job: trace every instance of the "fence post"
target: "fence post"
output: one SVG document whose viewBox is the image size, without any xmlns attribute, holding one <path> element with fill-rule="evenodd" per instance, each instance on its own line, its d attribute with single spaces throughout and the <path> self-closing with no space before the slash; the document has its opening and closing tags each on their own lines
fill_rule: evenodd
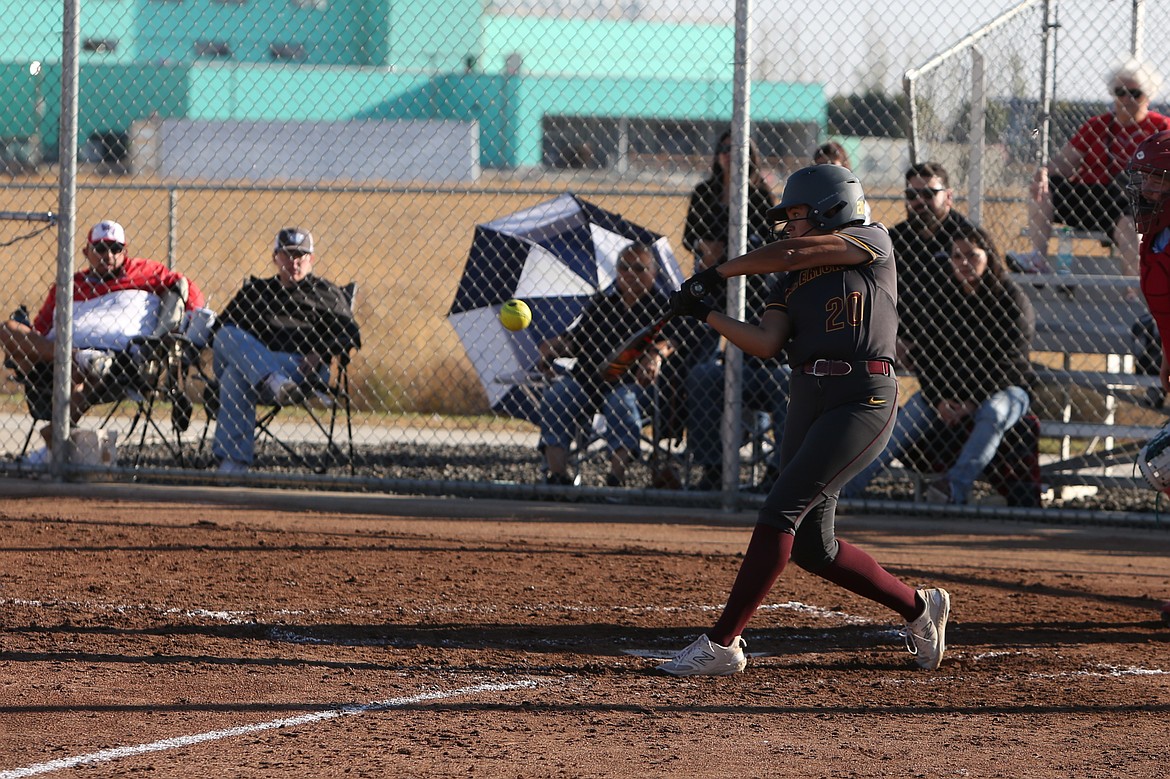
<svg viewBox="0 0 1170 779">
<path fill-rule="evenodd" d="M 173 270 L 177 267 L 177 240 L 178 218 L 178 198 L 177 189 L 173 186 L 168 188 L 168 236 L 167 267 Z"/>
</svg>

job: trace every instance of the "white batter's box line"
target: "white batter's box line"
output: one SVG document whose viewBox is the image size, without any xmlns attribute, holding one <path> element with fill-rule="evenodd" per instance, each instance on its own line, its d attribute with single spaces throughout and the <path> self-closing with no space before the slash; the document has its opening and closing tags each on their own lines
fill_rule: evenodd
<svg viewBox="0 0 1170 779">
<path fill-rule="evenodd" d="M 151 753 L 183 748 L 197 744 L 270 730 L 298 726 L 341 717 L 389 710 L 415 704 L 466 696 L 484 692 L 502 692 L 537 688 L 538 682 L 532 678 L 504 683 L 486 683 L 445 691 L 437 691 L 355 705 L 297 716 L 167 739 L 139 745 L 112 748 L 88 754 L 64 758 L 14 769 L 0 771 L 0 779 L 21 779 L 71 768 L 116 760 Z"/>
</svg>

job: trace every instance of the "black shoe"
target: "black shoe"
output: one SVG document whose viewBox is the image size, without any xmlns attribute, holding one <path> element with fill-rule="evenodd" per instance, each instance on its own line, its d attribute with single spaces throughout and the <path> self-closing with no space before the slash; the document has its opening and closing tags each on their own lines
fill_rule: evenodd
<svg viewBox="0 0 1170 779">
<path fill-rule="evenodd" d="M 722 467 L 718 465 L 712 466 L 705 466 L 693 489 L 697 491 L 722 491 Z"/>
<path fill-rule="evenodd" d="M 624 480 L 613 473 L 607 473 L 605 480 L 605 486 L 610 487 L 614 487 L 616 488 L 625 486 Z"/>
<path fill-rule="evenodd" d="M 558 473 L 550 472 L 545 474 L 544 484 L 554 486 L 573 486 L 574 480 L 567 473 Z"/>
<path fill-rule="evenodd" d="M 773 465 L 767 465 L 761 480 L 749 487 L 744 491 L 754 494 L 765 494 L 769 493 L 773 485 L 779 477 L 779 469 Z"/>
</svg>

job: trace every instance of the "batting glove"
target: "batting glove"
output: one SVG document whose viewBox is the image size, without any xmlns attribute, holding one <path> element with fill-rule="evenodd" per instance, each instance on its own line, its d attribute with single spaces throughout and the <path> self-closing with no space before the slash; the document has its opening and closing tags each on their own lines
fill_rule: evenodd
<svg viewBox="0 0 1170 779">
<path fill-rule="evenodd" d="M 716 267 L 712 266 L 686 280 L 680 290 L 696 300 L 700 300 L 718 289 L 724 282 L 723 277 L 718 274 Z"/>
<path fill-rule="evenodd" d="M 684 288 L 673 292 L 669 299 L 669 309 L 671 314 L 675 316 L 688 316 L 704 322 L 713 309 L 704 299 L 691 297 L 693 296 L 686 291 L 685 284 Z"/>
</svg>

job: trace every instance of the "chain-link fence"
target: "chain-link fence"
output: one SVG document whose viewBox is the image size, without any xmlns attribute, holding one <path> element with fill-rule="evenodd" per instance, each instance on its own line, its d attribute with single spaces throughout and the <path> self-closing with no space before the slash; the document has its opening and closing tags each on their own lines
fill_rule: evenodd
<svg viewBox="0 0 1170 779">
<path fill-rule="evenodd" d="M 153 259 L 168 271 L 110 296 L 99 277 L 74 302 L 77 390 L 78 428 L 117 431 L 117 475 L 350 485 L 359 488 L 632 499 L 644 487 L 658 500 L 721 500 L 723 383 L 721 345 L 710 331 L 673 322 L 656 335 L 656 345 L 615 382 L 585 380 L 626 337 L 657 318 L 666 291 L 726 255 L 735 31 L 731 7 L 693 0 L 660 3 L 298 0 L 112 0 L 81 8 L 75 263 L 91 267 L 86 231 L 105 218 L 125 227 L 125 257 Z M 1085 120 L 1160 99 L 1153 73 L 1170 70 L 1159 52 L 1147 52 L 1153 71 L 1112 75 L 1170 17 L 1170 3 L 987 2 L 944 17 L 915 3 L 861 3 L 825 29 L 777 23 L 779 8 L 756 2 L 750 113 L 751 160 L 746 217 L 749 246 L 771 240 L 765 212 L 790 175 L 830 141 L 866 187 L 872 219 L 894 228 L 901 278 L 904 347 L 898 366 L 916 442 L 850 495 L 885 500 L 926 494 L 947 479 L 974 484 L 970 499 L 1034 505 L 1042 489 L 1058 499 L 1099 490 L 1121 509 L 1154 506 L 1134 467 L 1138 446 L 1165 422 L 1156 373 L 1160 353 L 1137 291 L 1133 245 L 1097 223 L 1057 232 L 1030 190 L 1040 161 L 1053 171 Z M 27 310 L 28 326 L 7 325 L 3 447 L 8 473 L 33 471 L 52 402 L 52 357 L 52 311 L 42 306 L 56 277 L 59 151 L 62 69 L 60 8 L 3 1 L 4 43 L 0 154 L 9 182 L 0 194 L 8 306 Z M 748 358 L 742 376 L 740 500 L 749 500 L 773 478 L 786 407 L 787 365 Z M 162 334 L 158 307 L 174 272 L 187 277 L 215 318 L 215 338 L 204 338 L 208 316 L 189 310 L 167 336 L 129 344 L 125 338 Z M 972 258 L 952 255 L 952 238 L 962 232 L 961 253 L 1005 264 L 994 294 L 965 298 L 961 272 Z M 976 458 L 961 446 L 989 413 L 1005 441 Z M 283 227 L 312 233 L 311 272 L 333 285 L 305 290 L 305 244 L 278 245 Z M 532 325 L 508 331 L 496 315 L 510 297 L 529 303 Z M 746 284 L 747 317 L 759 316 L 767 282 Z M 948 209 L 986 230 L 970 236 Z M 1132 144 L 1132 132 L 1114 145 L 1120 161 Z M 937 419 L 942 404 L 954 402 L 956 419 Z M 115 360 L 87 354 L 114 345 Z M 110 325 L 110 311 L 135 312 Z"/>
</svg>

